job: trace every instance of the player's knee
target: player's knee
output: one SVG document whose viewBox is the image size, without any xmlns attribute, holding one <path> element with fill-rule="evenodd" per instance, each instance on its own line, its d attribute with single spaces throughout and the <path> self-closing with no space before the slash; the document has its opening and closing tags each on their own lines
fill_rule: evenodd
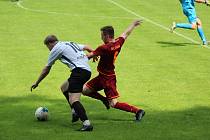
<svg viewBox="0 0 210 140">
<path fill-rule="evenodd" d="M 60 88 L 61 92 L 65 92 L 65 89 L 63 85 L 61 85 Z"/>
<path fill-rule="evenodd" d="M 81 100 L 77 100 L 69 98 L 69 101 L 71 105 L 75 102 L 79 101 Z"/>
<path fill-rule="evenodd" d="M 88 86 L 84 85 L 83 88 L 82 93 L 85 95 L 89 94 L 91 91 L 91 90 Z"/>
<path fill-rule="evenodd" d="M 199 19 L 196 24 L 197 24 L 198 27 L 201 27 L 202 25 L 202 23 Z"/>
<path fill-rule="evenodd" d="M 115 104 L 114 103 L 110 103 L 110 105 L 113 109 L 115 106 Z"/>
<path fill-rule="evenodd" d="M 68 90 L 69 85 L 68 81 L 65 81 L 60 87 L 61 91 L 64 92 Z"/>
<path fill-rule="evenodd" d="M 114 108 L 117 103 L 117 99 L 113 99 L 109 101 L 110 106 L 113 108 Z"/>
<path fill-rule="evenodd" d="M 69 102 L 72 104 L 77 101 L 80 101 L 80 93 L 74 93 L 70 95 L 69 98 Z"/>
<path fill-rule="evenodd" d="M 193 30 L 197 29 L 197 24 L 192 24 L 192 28 Z"/>
</svg>

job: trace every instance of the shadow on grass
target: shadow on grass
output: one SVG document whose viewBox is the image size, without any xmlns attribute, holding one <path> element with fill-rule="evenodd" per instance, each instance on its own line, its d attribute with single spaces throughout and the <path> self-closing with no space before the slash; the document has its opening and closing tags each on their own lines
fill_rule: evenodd
<svg viewBox="0 0 210 140">
<path fill-rule="evenodd" d="M 181 43 L 169 42 L 159 41 L 156 43 L 161 44 L 161 47 L 179 47 L 192 46 L 196 46 L 200 44 L 192 43 Z"/>
<path fill-rule="evenodd" d="M 199 106 L 189 109 L 177 111 L 154 111 L 146 110 L 146 115 L 140 124 L 133 121 L 134 117 L 133 114 L 113 109 L 107 111 L 101 103 L 84 97 L 82 101 L 87 111 L 89 117 L 94 126 L 94 133 L 84 134 L 79 133 L 75 130 L 82 126 L 80 122 L 73 124 L 70 123 L 71 118 L 69 112 L 69 107 L 67 104 L 65 99 L 47 99 L 40 96 L 31 95 L 26 97 L 1 97 L 0 100 L 0 140 L 7 139 L 32 139 L 54 139 L 56 136 L 60 140 L 65 139 L 68 137 L 75 140 L 78 139 L 82 139 L 86 140 L 95 138 L 96 139 L 113 139 L 114 136 L 117 139 L 139 139 L 140 136 L 143 139 L 155 140 L 159 139 L 162 140 L 167 139 L 173 140 L 196 139 L 206 140 L 210 138 L 210 108 L 208 107 Z M 50 114 L 50 120 L 46 122 L 39 122 L 34 117 L 34 112 L 36 108 L 43 105 L 48 107 Z M 104 138 L 104 134 L 109 134 Z"/>
</svg>

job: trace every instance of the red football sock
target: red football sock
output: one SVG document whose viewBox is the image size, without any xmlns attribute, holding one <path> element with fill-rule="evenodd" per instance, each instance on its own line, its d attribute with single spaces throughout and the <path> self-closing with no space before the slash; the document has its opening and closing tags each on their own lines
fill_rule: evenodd
<svg viewBox="0 0 210 140">
<path fill-rule="evenodd" d="M 126 103 L 123 103 L 117 102 L 114 107 L 114 108 L 129 112 L 136 113 L 140 110 L 140 109 L 134 106 L 132 106 Z"/>
<path fill-rule="evenodd" d="M 106 101 L 106 97 L 103 96 L 97 92 L 92 92 L 84 95 L 98 100 L 104 101 L 105 99 Z"/>
</svg>

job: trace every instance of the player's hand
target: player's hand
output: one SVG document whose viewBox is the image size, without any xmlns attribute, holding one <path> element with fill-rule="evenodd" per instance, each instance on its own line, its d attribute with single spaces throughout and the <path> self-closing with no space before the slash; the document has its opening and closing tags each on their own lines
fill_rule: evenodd
<svg viewBox="0 0 210 140">
<path fill-rule="evenodd" d="M 37 85 L 36 83 L 32 85 L 31 88 L 31 93 L 32 91 L 32 90 L 38 87 L 38 83 Z"/>
<path fill-rule="evenodd" d="M 139 25 L 144 21 L 142 20 L 135 20 L 133 23 L 133 24 L 135 27 Z"/>
<path fill-rule="evenodd" d="M 99 58 L 98 56 L 93 56 L 92 60 L 93 58 L 93 62 L 97 62 Z"/>
</svg>

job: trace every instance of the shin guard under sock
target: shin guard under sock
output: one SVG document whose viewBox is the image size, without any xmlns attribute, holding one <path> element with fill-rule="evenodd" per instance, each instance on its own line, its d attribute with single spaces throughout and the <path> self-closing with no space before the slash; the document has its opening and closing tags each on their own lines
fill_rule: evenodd
<svg viewBox="0 0 210 140">
<path fill-rule="evenodd" d="M 88 120 L 88 118 L 86 114 L 86 112 L 82 104 L 78 101 L 77 101 L 73 103 L 72 106 L 79 117 L 82 122 L 85 122 L 83 121 Z"/>
</svg>

